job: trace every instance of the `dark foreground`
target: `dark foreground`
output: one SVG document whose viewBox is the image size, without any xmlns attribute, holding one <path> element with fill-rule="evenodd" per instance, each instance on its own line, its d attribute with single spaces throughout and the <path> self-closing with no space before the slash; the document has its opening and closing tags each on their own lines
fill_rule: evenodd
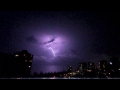
<svg viewBox="0 0 120 90">
<path fill-rule="evenodd" d="M 49 77 L 45 77 L 41 78 L 0 78 L 1 79 L 120 79 L 120 78 L 78 78 L 74 77 L 68 78 L 59 78 L 55 77 L 47 78 Z"/>
</svg>

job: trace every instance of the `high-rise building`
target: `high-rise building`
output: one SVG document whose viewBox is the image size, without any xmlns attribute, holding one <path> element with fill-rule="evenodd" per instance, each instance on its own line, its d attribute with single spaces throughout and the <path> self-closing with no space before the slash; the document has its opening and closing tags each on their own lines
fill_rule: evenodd
<svg viewBox="0 0 120 90">
<path fill-rule="evenodd" d="M 100 62 L 99 60 L 99 65 L 101 70 L 106 70 L 107 69 L 107 65 L 108 61 L 106 60 L 101 60 Z"/>
<path fill-rule="evenodd" d="M 29 51 L 26 50 L 22 50 L 21 52 L 17 52 L 12 55 L 11 55 L 4 53 L 0 53 L 0 77 L 26 77 L 30 76 L 32 64 L 33 59 L 33 55 L 27 52 Z"/>
<path fill-rule="evenodd" d="M 67 73 L 68 77 L 73 75 L 73 71 L 72 66 L 68 66 Z"/>
<path fill-rule="evenodd" d="M 107 65 L 108 67 L 108 61 L 106 60 L 101 60 L 100 62 L 99 60 L 99 64 L 98 75 L 100 77 L 106 77 L 107 73 L 107 67 L 108 69 Z"/>
<path fill-rule="evenodd" d="M 95 75 L 95 64 L 92 62 L 88 62 L 87 72 L 87 76 L 90 77 L 94 77 Z"/>
<path fill-rule="evenodd" d="M 86 69 L 90 70 L 94 70 L 95 68 L 95 64 L 92 62 L 88 62 L 88 68 Z"/>
<path fill-rule="evenodd" d="M 120 62 L 119 58 L 115 57 L 113 57 L 111 58 L 110 59 L 108 64 L 109 68 L 108 71 L 109 69 L 109 76 L 120 77 Z"/>
<path fill-rule="evenodd" d="M 23 51 L 14 53 L 12 63 L 12 67 L 13 73 L 12 71 L 13 74 L 11 75 L 16 76 L 25 77 L 30 76 L 32 65 L 33 59 L 33 55 L 31 54 L 26 50 L 21 50 Z"/>
<path fill-rule="evenodd" d="M 78 69 L 80 73 L 81 76 L 85 76 L 87 71 L 87 63 L 83 62 L 81 63 L 79 63 L 79 65 Z"/>
<path fill-rule="evenodd" d="M 72 66 L 68 66 L 68 72 L 72 72 L 73 70 L 72 71 Z"/>
</svg>

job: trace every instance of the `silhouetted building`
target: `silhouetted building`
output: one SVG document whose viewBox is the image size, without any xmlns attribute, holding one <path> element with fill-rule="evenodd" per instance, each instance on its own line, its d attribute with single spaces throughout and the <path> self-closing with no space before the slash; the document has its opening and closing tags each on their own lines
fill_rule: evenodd
<svg viewBox="0 0 120 90">
<path fill-rule="evenodd" d="M 13 65 L 12 67 L 13 69 L 12 68 L 13 72 L 12 71 L 13 75 L 13 76 L 17 76 L 24 77 L 30 76 L 32 64 L 33 59 L 33 55 L 27 52 L 29 51 L 26 50 L 21 50 L 23 51 L 14 53 L 13 60 L 12 66 Z"/>
<path fill-rule="evenodd" d="M 115 57 L 111 57 L 113 58 L 110 58 L 110 60 L 108 64 L 109 70 L 108 68 L 109 74 L 109 76 L 120 77 L 120 62 L 119 58 Z"/>
<path fill-rule="evenodd" d="M 72 71 L 72 66 L 68 66 L 68 72 L 72 72 L 73 70 Z"/>
<path fill-rule="evenodd" d="M 8 53 L 4 53 L 0 52 L 0 77 L 9 77 L 10 73 L 9 74 L 11 67 L 10 62 L 12 58 L 12 56 L 7 54 Z"/>
<path fill-rule="evenodd" d="M 68 66 L 68 71 L 67 69 L 68 75 L 67 73 L 68 77 L 73 75 L 73 73 L 72 66 Z"/>
<path fill-rule="evenodd" d="M 88 62 L 87 75 L 89 77 L 94 77 L 96 75 L 95 72 L 95 64 L 92 62 Z"/>
<path fill-rule="evenodd" d="M 107 71 L 108 61 L 106 60 L 102 60 L 98 62 L 100 63 L 99 64 L 98 75 L 100 77 L 106 77 L 107 73 Z"/>
<path fill-rule="evenodd" d="M 87 70 L 87 63 L 83 62 L 81 63 L 79 63 L 79 68 L 80 76 L 86 76 Z"/>
<path fill-rule="evenodd" d="M 88 62 L 88 68 L 86 69 L 90 70 L 94 70 L 95 68 L 95 64 L 92 62 Z"/>
</svg>

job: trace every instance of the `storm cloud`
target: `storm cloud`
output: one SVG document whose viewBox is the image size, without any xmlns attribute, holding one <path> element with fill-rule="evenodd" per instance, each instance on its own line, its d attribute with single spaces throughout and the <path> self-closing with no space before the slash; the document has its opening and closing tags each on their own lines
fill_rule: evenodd
<svg viewBox="0 0 120 90">
<path fill-rule="evenodd" d="M 107 59 L 108 61 L 109 56 L 107 55 L 120 55 L 120 32 L 119 23 L 120 19 L 119 16 L 120 16 L 118 11 L 116 12 L 107 12 L 75 11 L 60 11 L 56 12 L 52 11 L 20 11 L 14 12 L 9 11 L 5 12 L 0 12 L 0 42 L 1 40 L 0 47 L 2 52 L 9 52 L 13 53 L 25 49 L 29 52 L 34 55 L 33 68 L 32 66 L 33 71 L 57 71 L 57 66 L 64 67 L 65 71 L 68 64 L 77 67 L 78 63 L 83 61 L 85 62 L 92 61 L 98 63 L 98 61 L 102 59 Z M 54 58 L 52 51 L 45 45 L 49 43 L 55 52 L 57 57 Z M 53 36 L 53 38 L 52 39 L 49 37 Z M 58 71 L 60 70 L 59 68 Z"/>
<path fill-rule="evenodd" d="M 26 41 L 29 43 L 38 43 L 37 37 L 36 39 L 33 35 L 28 37 L 27 36 Z"/>
</svg>

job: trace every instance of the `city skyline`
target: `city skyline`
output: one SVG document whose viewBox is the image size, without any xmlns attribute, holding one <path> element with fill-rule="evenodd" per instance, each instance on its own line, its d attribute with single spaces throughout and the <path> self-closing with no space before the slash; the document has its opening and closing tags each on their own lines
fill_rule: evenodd
<svg viewBox="0 0 120 90">
<path fill-rule="evenodd" d="M 79 62 L 88 61 L 92 61 L 96 63 L 100 60 L 104 59 L 107 60 L 112 56 L 116 55 L 119 56 L 120 54 L 119 49 L 120 51 L 119 42 L 120 39 L 119 34 L 119 12 L 110 12 L 88 11 L 5 11 L 1 11 L 0 14 L 0 39 L 1 43 L 0 44 L 1 52 L 11 53 L 25 49 L 27 50 L 34 55 L 33 67 L 35 67 L 31 70 L 34 72 L 35 71 L 39 72 L 43 68 L 47 67 L 46 70 L 50 69 L 51 70 L 55 70 L 57 66 L 58 68 L 59 66 L 60 70 L 65 69 L 65 67 L 71 65 L 76 66 Z M 53 49 L 55 53 L 55 55 L 53 55 Z"/>
</svg>

